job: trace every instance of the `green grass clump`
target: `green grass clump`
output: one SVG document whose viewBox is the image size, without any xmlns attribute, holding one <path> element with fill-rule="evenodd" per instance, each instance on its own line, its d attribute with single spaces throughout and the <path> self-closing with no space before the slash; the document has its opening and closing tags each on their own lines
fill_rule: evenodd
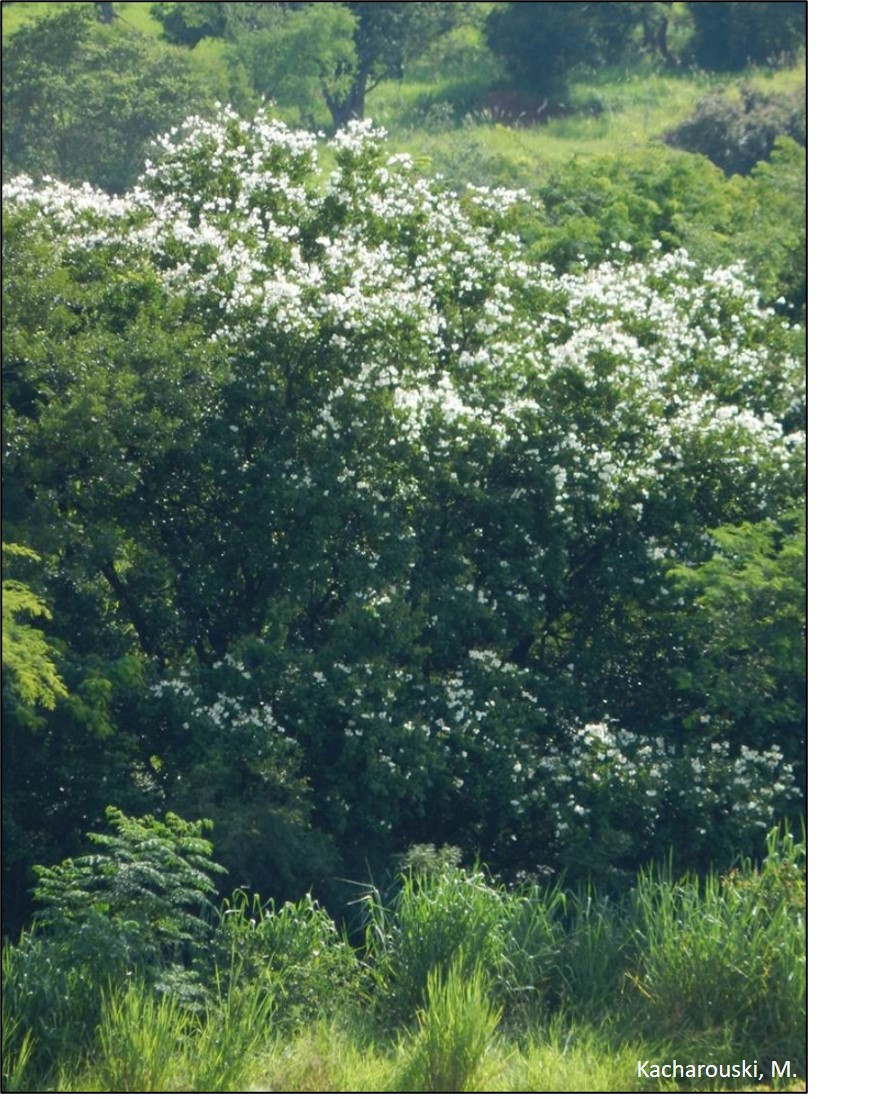
<svg viewBox="0 0 883 1099">
<path fill-rule="evenodd" d="M 222 903 L 220 925 L 215 936 L 214 949 L 218 964 L 237 974 L 240 984 L 258 987 L 273 995 L 273 1011 L 276 1021 L 299 1023 L 323 1014 L 333 1002 L 339 1009 L 355 996 L 364 978 L 364 969 L 355 952 L 326 911 L 309 895 L 296 902 L 287 902 L 277 907 L 272 901 L 263 904 L 260 897 L 237 891 L 231 899 Z"/>
<path fill-rule="evenodd" d="M 491 1003 L 488 979 L 480 967 L 467 972 L 461 953 L 444 972 L 436 968 L 428 975 L 426 1007 L 417 1010 L 419 1029 L 405 1059 L 405 1068 L 398 1083 L 402 1091 L 458 1092 L 479 1090 L 485 1079 L 484 1066 L 489 1046 L 502 1015 L 501 1009 Z"/>
<path fill-rule="evenodd" d="M 101 1018 L 97 1030 L 96 1053 L 92 1067 L 76 1080 L 76 1090 L 91 1090 L 116 1093 L 177 1091 L 181 1081 L 181 1051 L 190 1023 L 189 1013 L 170 996 L 156 996 L 152 990 L 140 983 L 132 983 L 125 987 L 116 989 L 103 997 Z"/>
<path fill-rule="evenodd" d="M 366 897 L 366 947 L 375 982 L 375 998 L 380 1011 L 394 1027 L 412 1023 L 415 1013 L 426 1006 L 429 980 L 434 972 L 443 981 L 457 958 L 466 972 L 484 971 L 508 1016 L 524 1016 L 541 1008 L 553 976 L 556 947 L 555 911 L 561 898 L 535 890 L 514 893 L 491 883 L 480 870 L 470 871 L 449 867 L 436 872 L 405 872 L 392 899 L 385 903 L 375 890 Z"/>
<path fill-rule="evenodd" d="M 675 883 L 665 874 L 642 873 L 634 894 L 635 941 L 637 948 L 628 976 L 641 1001 L 648 1028 L 658 1034 L 729 1034 L 738 1056 L 759 1059 L 781 1058 L 783 1050 L 804 1069 L 806 1046 L 805 843 L 797 843 L 784 828 L 769 836 L 767 857 L 758 871 L 748 863 L 721 878 L 710 876 L 703 882 L 693 875 Z"/>
</svg>

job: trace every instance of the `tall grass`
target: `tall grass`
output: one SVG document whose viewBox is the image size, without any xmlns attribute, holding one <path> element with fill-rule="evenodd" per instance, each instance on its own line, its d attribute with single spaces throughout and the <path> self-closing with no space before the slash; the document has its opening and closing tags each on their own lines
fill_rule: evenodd
<svg viewBox="0 0 883 1099">
<path fill-rule="evenodd" d="M 676 882 L 664 873 L 642 873 L 634 893 L 635 954 L 627 977 L 639 997 L 648 1026 L 661 1034 L 730 1033 L 741 1056 L 781 1059 L 785 1054 L 804 1066 L 806 1052 L 805 843 L 797 843 L 784 828 L 769 834 L 767 857 L 759 870 L 747 863 L 724 877 L 710 876 L 703 881 L 692 875 Z"/>
<path fill-rule="evenodd" d="M 372 966 L 376 1003 L 394 1026 L 407 1025 L 425 1004 L 430 975 L 443 981 L 457 958 L 467 972 L 484 971 L 508 1016 L 524 1019 L 542 1008 L 554 979 L 558 929 L 556 914 L 563 901 L 555 892 L 545 894 L 536 889 L 514 893 L 492 884 L 481 871 L 448 868 L 432 873 L 406 871 L 401 877 L 398 892 L 386 903 L 375 889 L 366 898 L 366 950 Z"/>
<path fill-rule="evenodd" d="M 218 996 L 187 1049 L 186 1056 L 188 1089 L 199 1092 L 226 1092 L 240 1090 L 253 1071 L 259 1051 L 268 1044 L 272 1031 L 271 1022 L 274 1011 L 274 993 L 255 982 L 242 981 L 236 970 L 218 977 Z"/>
<path fill-rule="evenodd" d="M 312 898 L 277 908 L 242 895 L 225 907 L 214 941 L 218 970 L 197 999 L 174 992 L 181 980 L 151 985 L 139 977 L 100 978 L 88 970 L 64 972 L 62 947 L 31 936 L 4 951 L 3 1090 L 237 1091 L 251 1084 L 282 1090 L 459 1090 L 490 1086 L 503 1090 L 620 1090 L 635 1086 L 634 1063 L 657 1052 L 659 1059 L 789 1060 L 806 1072 L 805 845 L 780 828 L 769 835 L 766 857 L 759 868 L 747 861 L 723 876 L 675 878 L 661 870 L 643 872 L 631 894 L 617 903 L 592 894 L 500 886 L 479 871 L 445 866 L 406 870 L 389 896 L 372 890 L 364 900 L 365 942 L 361 959 Z M 187 971 L 186 990 L 199 977 Z"/>
<path fill-rule="evenodd" d="M 19 1018 L 15 1017 L 5 1010 L 2 1017 L 2 1091 L 17 1092 L 28 1090 L 31 1076 L 30 1065 L 34 1051 L 34 1040 L 32 1032 L 26 1029 Z"/>
<path fill-rule="evenodd" d="M 467 970 L 463 954 L 458 954 L 446 970 L 432 969 L 427 980 L 427 1004 L 417 1012 L 419 1028 L 398 1083 L 399 1090 L 417 1092 L 459 1092 L 479 1090 L 484 1081 L 483 1067 L 491 1040 L 503 1013 L 491 1003 L 488 979 L 481 968 Z"/>
<path fill-rule="evenodd" d="M 3 1067 L 4 1090 L 40 1090 L 43 1083 L 61 1064 L 78 1057 L 90 1042 L 100 1014 L 102 990 L 110 986 L 86 966 L 73 960 L 70 952 L 53 942 L 26 932 L 18 945 L 4 943 L 2 954 Z M 14 1077 L 16 1086 L 6 1083 Z"/>
<path fill-rule="evenodd" d="M 92 1067 L 77 1080 L 77 1089 L 119 1093 L 158 1092 L 178 1090 L 181 1084 L 181 1051 L 188 1032 L 190 1020 L 188 1012 L 170 996 L 157 996 L 151 989 L 140 983 L 132 983 L 125 987 L 113 990 L 102 998 L 102 1012 L 97 1031 L 96 1052 Z"/>
<path fill-rule="evenodd" d="M 273 901 L 262 902 L 260 896 L 237 891 L 221 908 L 221 922 L 215 937 L 215 952 L 218 965 L 237 973 L 239 983 L 255 983 L 272 995 L 275 1021 L 300 1022 L 321 1015 L 332 1002 L 339 1008 L 356 992 L 364 977 L 364 968 L 350 944 L 325 910 L 309 894 L 296 902 L 287 902 L 277 907 Z"/>
<path fill-rule="evenodd" d="M 558 1007 L 571 1017 L 602 1020 L 615 1011 L 619 1000 L 630 935 L 629 924 L 620 906 L 586 888 L 580 891 L 572 891 L 566 897 L 556 962 L 558 977 Z"/>
</svg>

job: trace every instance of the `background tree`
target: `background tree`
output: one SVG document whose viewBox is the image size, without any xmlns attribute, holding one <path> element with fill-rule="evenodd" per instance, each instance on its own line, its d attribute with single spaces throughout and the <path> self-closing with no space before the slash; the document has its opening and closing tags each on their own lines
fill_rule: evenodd
<svg viewBox="0 0 883 1099">
<path fill-rule="evenodd" d="M 714 71 L 738 70 L 750 63 L 763 64 L 779 61 L 784 57 L 792 56 L 806 44 L 807 3 L 801 2 L 762 3 L 748 2 L 698 3 L 692 2 L 686 5 L 695 22 L 692 50 L 696 62 L 700 67 Z"/>
<path fill-rule="evenodd" d="M 166 2 L 152 4 L 150 8 L 151 15 L 162 25 L 164 39 L 173 44 L 193 47 L 206 37 L 224 37 L 227 27 L 230 11 L 235 5 L 218 0 L 203 0 L 203 2 Z M 258 4 L 250 4 L 254 8 L 276 7 L 278 5 Z"/>
<path fill-rule="evenodd" d="M 5 179 L 19 172 L 56 175 L 73 182 L 87 181 L 114 192 L 122 191 L 142 168 L 149 142 L 158 133 L 207 108 L 212 96 L 199 82 L 185 57 L 131 30 L 119 20 L 109 27 L 97 24 L 88 5 L 76 5 L 26 25 L 3 42 L 3 170 Z"/>
<path fill-rule="evenodd" d="M 464 19 L 466 5 L 459 3 L 412 3 L 401 2 L 343 3 L 233 3 L 211 4 L 167 3 L 153 5 L 151 10 L 163 24 L 168 40 L 192 46 L 208 34 L 221 35 L 234 42 L 256 87 L 282 105 L 289 103 L 300 106 L 321 95 L 336 128 L 364 115 L 366 94 L 384 80 L 401 77 L 405 65 L 415 59 L 429 44 Z"/>
<path fill-rule="evenodd" d="M 298 107 L 302 120 L 315 129 L 319 129 L 317 120 L 329 99 L 346 98 L 352 87 L 351 71 L 357 64 L 355 36 L 357 20 L 344 4 L 318 4 L 306 4 L 298 10 L 282 11 L 265 27 L 236 35 L 234 48 L 255 90 L 281 107 Z"/>
<path fill-rule="evenodd" d="M 594 67 L 615 63 L 621 59 L 631 40 L 634 30 L 647 13 L 642 10 L 650 6 L 642 3 L 588 3 L 578 2 L 528 3 L 502 4 L 490 13 L 487 23 L 487 36 L 489 47 L 503 59 L 513 82 L 538 94 L 561 94 L 568 74 L 577 66 Z"/>
</svg>

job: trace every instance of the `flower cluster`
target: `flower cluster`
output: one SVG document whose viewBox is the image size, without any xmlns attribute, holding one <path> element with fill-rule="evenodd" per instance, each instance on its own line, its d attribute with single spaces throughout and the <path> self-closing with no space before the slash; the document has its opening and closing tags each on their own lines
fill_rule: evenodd
<svg viewBox="0 0 883 1099">
<path fill-rule="evenodd" d="M 177 601 L 171 635 L 181 668 L 253 640 L 273 655 L 259 687 L 231 664 L 217 671 L 236 686 L 195 686 L 181 670 L 156 688 L 162 697 L 174 695 L 200 726 L 298 742 L 323 826 L 353 839 L 369 829 L 385 834 L 435 812 L 483 843 L 492 830 L 488 804 L 505 804 L 513 832 L 539 818 L 557 845 L 605 813 L 609 828 L 648 838 L 678 800 L 699 818 L 716 805 L 749 828 L 765 827 L 793 790 L 788 760 L 725 745 L 634 737 L 596 719 L 630 700 L 642 682 L 628 664 L 646 607 L 664 598 L 665 562 L 708 557 L 710 527 L 774 515 L 800 494 L 802 375 L 795 331 L 765 308 L 739 268 L 705 272 L 682 251 L 633 262 L 625 248 L 603 265 L 563 276 L 530 260 L 510 228 L 510 212 L 526 195 L 476 188 L 459 197 L 419 175 L 409 157 L 385 153 L 382 130 L 354 122 L 328 144 L 337 166 L 323 173 L 318 140 L 260 115 L 249 123 L 226 110 L 213 122 L 193 121 L 161 140 L 137 187 L 120 199 L 50 181 L 14 180 L 3 189 L 8 208 L 46 241 L 59 267 L 82 280 L 114 278 L 114 325 L 136 324 L 139 294 L 159 295 L 176 321 L 196 334 L 204 357 L 182 379 L 211 363 L 183 432 L 155 433 L 156 453 L 126 437 L 126 417 L 119 414 L 109 438 L 107 467 L 122 454 L 147 518 L 128 532 L 148 600 L 161 575 Z M 169 378 L 146 354 L 124 382 L 109 369 L 107 408 L 130 386 L 149 425 L 161 421 Z M 75 425 L 95 383 L 84 366 L 52 398 Z M 9 438 L 15 462 L 52 448 L 24 431 Z M 86 492 L 82 472 L 69 493 Z M 107 492 L 105 471 L 91 491 Z"/>
</svg>

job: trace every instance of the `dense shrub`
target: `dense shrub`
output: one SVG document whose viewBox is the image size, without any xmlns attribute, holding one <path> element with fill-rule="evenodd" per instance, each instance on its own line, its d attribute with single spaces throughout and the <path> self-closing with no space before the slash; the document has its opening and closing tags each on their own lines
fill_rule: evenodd
<svg viewBox="0 0 883 1099">
<path fill-rule="evenodd" d="M 759 161 L 769 159 L 777 138 L 786 136 L 806 145 L 806 92 L 785 96 L 771 96 L 742 85 L 737 99 L 725 91 L 717 91 L 701 100 L 692 116 L 666 134 L 664 140 L 672 147 L 703 154 L 728 174 L 749 172 Z"/>
<path fill-rule="evenodd" d="M 217 961 L 241 983 L 254 983 L 272 997 L 274 1015 L 287 1021 L 300 1023 L 329 1011 L 332 1005 L 338 1011 L 356 994 L 364 973 L 355 953 L 327 913 L 309 896 L 277 906 L 273 901 L 262 903 L 259 897 L 239 893 L 221 905 L 221 921 L 214 938 L 214 950 Z"/>
<path fill-rule="evenodd" d="M 492 10 L 487 20 L 487 40 L 491 50 L 504 61 L 511 81 L 519 87 L 543 94 L 562 93 L 569 71 L 577 66 L 594 67 L 614 64 L 621 59 L 640 20 L 642 4 L 632 3 L 521 2 L 498 5 Z"/>
<path fill-rule="evenodd" d="M 144 164 L 150 142 L 159 133 L 183 121 L 188 115 L 209 109 L 213 96 L 204 72 L 199 77 L 187 57 L 118 22 L 106 27 L 96 23 L 89 5 L 73 5 L 22 27 L 3 41 L 3 179 L 19 172 L 57 175 L 69 181 L 85 181 L 117 193 L 130 186 Z"/>
<path fill-rule="evenodd" d="M 201 836 L 208 822 L 189 823 L 169 813 L 163 822 L 149 817 L 135 820 L 112 808 L 106 812 L 115 832 L 90 836 L 97 851 L 50 867 L 35 867 L 39 882 L 35 892 L 39 905 L 35 926 L 23 934 L 18 945 L 4 946 L 3 981 L 4 1024 L 13 1031 L 5 1057 L 33 1042 L 28 1071 L 38 1076 L 51 1065 L 77 1055 L 89 1046 L 102 1009 L 102 1001 L 135 973 L 150 986 L 163 989 L 181 1003 L 201 1003 L 205 996 L 204 975 L 193 968 L 207 955 L 211 930 L 209 902 L 214 889 L 211 876 L 223 870 L 211 860 L 211 843 Z"/>
</svg>

